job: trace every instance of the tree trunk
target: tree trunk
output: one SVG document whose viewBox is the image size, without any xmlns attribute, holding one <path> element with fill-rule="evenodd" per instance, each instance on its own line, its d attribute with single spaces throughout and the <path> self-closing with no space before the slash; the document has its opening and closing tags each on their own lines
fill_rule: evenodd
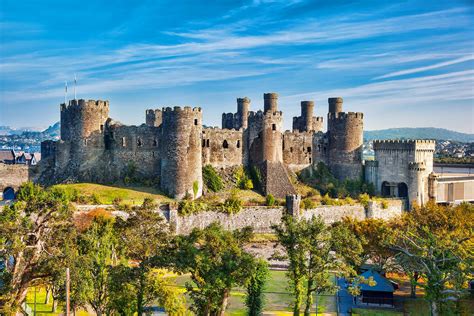
<svg viewBox="0 0 474 316">
<path fill-rule="evenodd" d="M 416 292 L 417 282 L 420 277 L 418 273 L 419 272 L 414 272 L 413 276 L 410 279 L 411 291 L 410 295 L 412 298 L 416 298 Z"/>
<path fill-rule="evenodd" d="M 438 308 L 437 303 L 436 301 L 432 301 L 431 304 L 431 316 L 436 316 L 440 315 L 438 313 Z"/>
<path fill-rule="evenodd" d="M 53 298 L 52 311 L 54 313 L 56 312 L 57 308 L 58 302 L 57 300 Z"/>
<path fill-rule="evenodd" d="M 48 286 L 46 288 L 46 293 L 45 302 L 44 302 L 47 306 L 50 302 L 51 288 L 52 287 Z"/>
<path fill-rule="evenodd" d="M 145 280 L 145 274 L 144 276 L 145 270 L 144 271 L 143 267 L 140 266 L 139 271 L 139 288 L 137 294 L 137 312 L 138 316 L 141 316 L 143 313 L 143 300 L 144 296 Z"/>
<path fill-rule="evenodd" d="M 312 303 L 313 303 L 312 292 L 311 288 L 313 287 L 313 280 L 309 279 L 307 285 L 306 300 L 306 304 L 304 314 L 304 316 L 310 316 Z"/>
<path fill-rule="evenodd" d="M 225 315 L 225 311 L 227 307 L 228 301 L 230 294 L 230 289 L 225 289 L 224 292 L 223 298 L 220 311 L 220 316 L 224 316 Z"/>
</svg>

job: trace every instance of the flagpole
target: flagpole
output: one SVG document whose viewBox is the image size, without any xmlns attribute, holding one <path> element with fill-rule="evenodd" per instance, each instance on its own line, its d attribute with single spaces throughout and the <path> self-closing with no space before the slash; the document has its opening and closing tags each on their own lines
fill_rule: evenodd
<svg viewBox="0 0 474 316">
<path fill-rule="evenodd" d="M 67 81 L 65 81 L 65 93 L 64 100 L 64 104 L 67 105 Z"/>
<path fill-rule="evenodd" d="M 78 99 L 77 98 L 76 95 L 76 91 L 77 79 L 76 74 L 74 74 L 74 100 Z"/>
</svg>

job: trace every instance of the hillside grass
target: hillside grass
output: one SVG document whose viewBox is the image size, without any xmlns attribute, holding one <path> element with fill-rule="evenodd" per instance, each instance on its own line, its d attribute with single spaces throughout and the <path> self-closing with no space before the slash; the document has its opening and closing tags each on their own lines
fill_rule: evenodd
<svg viewBox="0 0 474 316">
<path fill-rule="evenodd" d="M 159 203 L 168 203 L 174 201 L 155 188 L 140 186 L 129 186 L 125 187 L 113 186 L 89 183 L 78 183 L 76 184 L 61 184 L 53 186 L 63 189 L 72 196 L 76 193 L 83 196 L 90 197 L 94 196 L 98 200 L 99 204 L 113 204 L 115 200 L 119 199 L 123 203 L 134 205 L 138 205 L 142 204 L 145 198 L 150 198 Z"/>
</svg>

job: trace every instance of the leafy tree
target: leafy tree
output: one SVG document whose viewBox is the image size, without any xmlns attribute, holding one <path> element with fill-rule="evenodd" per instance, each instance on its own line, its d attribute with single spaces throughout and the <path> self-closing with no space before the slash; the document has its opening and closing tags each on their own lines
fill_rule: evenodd
<svg viewBox="0 0 474 316">
<path fill-rule="evenodd" d="M 438 315 L 445 309 L 450 307 L 449 301 L 453 298 L 459 298 L 466 281 L 472 274 L 472 268 L 474 264 L 474 207 L 468 204 L 455 207 L 450 206 L 444 207 L 432 203 L 422 207 L 415 207 L 403 220 L 402 229 L 396 231 L 396 238 L 392 245 L 392 249 L 396 252 L 401 264 L 409 264 L 412 269 L 419 272 L 425 283 L 419 285 L 425 288 L 425 297 L 430 303 L 431 315 Z M 456 313 L 456 310 L 444 311 L 451 314 Z"/>
<path fill-rule="evenodd" d="M 51 275 L 51 266 L 58 265 L 63 268 L 61 259 L 64 255 L 64 245 L 70 238 L 72 227 L 71 212 L 66 194 L 61 190 L 46 190 L 37 185 L 30 183 L 25 183 L 20 188 L 17 195 L 17 200 L 14 204 L 5 206 L 0 213 L 0 252 L 1 260 L 6 263 L 6 268 L 0 272 L 0 281 L 3 285 L 0 289 L 0 302 L 2 302 L 2 310 L 5 314 L 14 313 L 20 309 L 20 305 L 25 299 L 28 287 L 39 280 L 43 281 Z"/>
<path fill-rule="evenodd" d="M 78 237 L 78 246 L 80 263 L 83 277 L 86 284 L 81 294 L 93 308 L 98 316 L 100 316 L 106 313 L 110 298 L 110 286 L 109 277 L 111 267 L 118 263 L 119 256 L 117 252 L 118 241 L 114 231 L 114 219 L 110 217 L 99 216 L 94 219 L 91 226 L 83 233 Z"/>
<path fill-rule="evenodd" d="M 125 256 L 137 264 L 131 265 L 127 264 L 120 267 L 116 270 L 118 277 L 122 279 L 121 284 L 132 291 L 134 297 L 133 301 L 137 304 L 131 309 L 139 315 L 143 315 L 144 306 L 154 301 L 160 293 L 151 285 L 155 284 L 159 288 L 163 288 L 162 284 L 168 282 L 168 280 L 158 280 L 150 279 L 150 277 L 157 277 L 160 275 L 152 272 L 150 260 L 154 257 L 160 255 L 160 251 L 167 243 L 169 236 L 168 228 L 163 218 L 159 213 L 146 210 L 142 208 L 134 211 L 127 220 L 116 219 L 116 228 L 119 238 L 119 244 Z M 118 286 L 120 289 L 120 282 Z"/>
<path fill-rule="evenodd" d="M 360 244 L 352 233 L 346 227 L 340 226 L 331 227 L 326 225 L 320 217 L 313 217 L 307 221 L 303 219 L 299 221 L 291 215 L 284 215 L 281 225 L 273 227 L 277 235 L 279 242 L 287 251 L 289 262 L 289 270 L 288 275 L 291 281 L 290 286 L 294 296 L 293 315 L 299 315 L 303 299 L 305 299 L 305 315 L 310 315 L 310 310 L 313 303 L 313 293 L 318 294 L 337 291 L 337 286 L 330 280 L 330 272 L 336 270 L 347 276 L 355 273 L 353 266 L 360 264 L 359 255 L 362 250 Z"/>
<path fill-rule="evenodd" d="M 214 316 L 219 315 L 224 315 L 232 287 L 245 285 L 249 277 L 249 272 L 254 269 L 255 263 L 253 256 L 243 250 L 244 243 L 250 240 L 252 233 L 250 229 L 237 230 L 233 232 L 226 231 L 216 222 L 203 229 L 194 229 L 189 236 L 176 236 L 169 250 L 170 267 L 179 273 L 190 273 L 193 283 L 186 284 L 187 291 L 193 302 L 191 309 L 198 315 Z"/>
<path fill-rule="evenodd" d="M 247 315 L 252 316 L 258 316 L 262 314 L 264 303 L 264 292 L 266 282 L 269 275 L 268 265 L 266 261 L 262 260 L 258 260 L 252 272 L 249 280 L 247 286 L 247 294 L 245 303 L 248 309 Z"/>
</svg>

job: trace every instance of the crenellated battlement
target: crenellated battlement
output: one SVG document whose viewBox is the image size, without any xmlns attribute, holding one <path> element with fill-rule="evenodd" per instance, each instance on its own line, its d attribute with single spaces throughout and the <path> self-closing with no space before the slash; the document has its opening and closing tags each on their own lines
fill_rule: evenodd
<svg viewBox="0 0 474 316">
<path fill-rule="evenodd" d="M 105 107 L 109 108 L 109 101 L 107 100 L 92 100 L 92 99 L 85 101 L 87 100 L 81 99 L 72 99 L 71 101 L 70 99 L 67 105 L 63 103 L 61 105 L 61 109 L 66 109 L 79 107 L 84 108 L 82 107 L 94 108 Z"/>
<path fill-rule="evenodd" d="M 394 150 L 425 151 L 435 151 L 435 140 L 415 140 L 409 139 L 407 140 L 373 140 L 373 146 L 374 150 Z"/>
<path fill-rule="evenodd" d="M 365 115 L 361 112 L 339 112 L 331 113 L 332 112 L 328 113 L 328 119 L 331 120 L 341 120 L 356 119 L 363 120 L 364 116 Z"/>
<path fill-rule="evenodd" d="M 185 107 L 177 106 L 172 107 L 174 108 L 168 107 L 163 107 L 162 110 L 163 113 L 178 112 L 188 112 L 201 113 L 202 111 L 201 107 L 197 107 L 183 106 Z"/>
</svg>

